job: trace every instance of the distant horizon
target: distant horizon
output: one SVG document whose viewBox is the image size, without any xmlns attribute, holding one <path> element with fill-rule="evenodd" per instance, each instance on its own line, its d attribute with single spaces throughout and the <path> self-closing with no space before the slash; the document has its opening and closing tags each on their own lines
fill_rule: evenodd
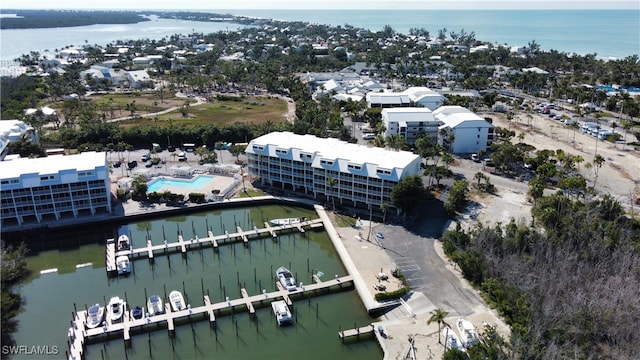
<svg viewBox="0 0 640 360">
<path fill-rule="evenodd" d="M 13 10 L 105 10 L 158 11 L 225 11 L 223 12 L 250 10 L 629 10 L 640 10 L 640 2 L 632 0 L 614 0 L 610 1 L 594 0 L 539 0 L 535 1 L 499 0 L 437 0 L 433 1 L 403 0 L 390 2 L 386 0 L 353 0 L 346 2 L 339 0 L 326 0 L 322 1 L 310 0 L 303 2 L 296 0 L 273 0 L 269 1 L 249 0 L 238 0 L 225 4 L 212 4 L 206 1 L 194 0 L 184 0 L 179 9 L 174 8 L 176 4 L 172 2 L 164 5 L 152 0 L 140 0 L 133 2 L 129 0 L 112 0 L 104 3 L 88 5 L 85 0 L 61 0 L 56 2 L 57 6 L 51 6 L 51 0 L 3 0 L 0 6 L 0 11 Z M 211 9 L 212 5 L 218 9 Z"/>
</svg>

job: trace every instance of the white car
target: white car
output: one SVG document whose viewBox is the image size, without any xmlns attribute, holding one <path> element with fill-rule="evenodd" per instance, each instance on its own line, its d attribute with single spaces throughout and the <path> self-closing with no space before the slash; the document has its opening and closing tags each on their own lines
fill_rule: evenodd
<svg viewBox="0 0 640 360">
<path fill-rule="evenodd" d="M 375 134 L 371 133 L 365 133 L 367 134 L 363 134 L 362 137 L 363 140 L 371 140 L 375 139 Z"/>
</svg>

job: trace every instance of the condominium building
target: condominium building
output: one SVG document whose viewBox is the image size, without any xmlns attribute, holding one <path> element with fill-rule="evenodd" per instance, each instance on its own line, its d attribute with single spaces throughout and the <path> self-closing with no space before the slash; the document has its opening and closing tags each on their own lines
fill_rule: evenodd
<svg viewBox="0 0 640 360">
<path fill-rule="evenodd" d="M 22 158 L 0 162 L 0 184 L 1 226 L 32 224 L 40 223 L 46 221 L 95 215 L 102 213 L 111 213 L 111 199 L 109 177 L 109 170 L 105 153 L 101 152 L 87 152 L 75 155 L 57 155 L 34 159 Z"/>
<path fill-rule="evenodd" d="M 438 142 L 454 154 L 465 154 L 476 153 L 482 150 L 486 150 L 493 140 L 494 134 L 494 126 L 490 123 L 469 110 L 460 106 L 443 106 L 433 112 L 434 118 L 444 124 L 440 126 Z"/>
<path fill-rule="evenodd" d="M 261 184 L 277 187 L 308 195 L 318 199 L 356 207 L 377 209 L 383 204 L 392 205 L 391 190 L 400 180 L 408 176 L 419 174 L 421 160 L 419 156 L 405 151 L 392 151 L 381 148 L 352 144 L 333 138 L 320 138 L 310 135 L 297 135 L 290 132 L 273 132 L 252 140 L 246 149 L 249 175 Z"/>
<path fill-rule="evenodd" d="M 442 123 L 434 118 L 431 110 L 427 108 L 417 107 L 415 108 L 397 108 L 383 109 L 381 113 L 383 123 L 386 129 L 384 135 L 386 137 L 392 135 L 399 135 L 403 137 L 408 144 L 413 144 L 418 137 L 425 136 L 431 138 L 434 143 L 437 142 L 439 127 Z"/>
</svg>

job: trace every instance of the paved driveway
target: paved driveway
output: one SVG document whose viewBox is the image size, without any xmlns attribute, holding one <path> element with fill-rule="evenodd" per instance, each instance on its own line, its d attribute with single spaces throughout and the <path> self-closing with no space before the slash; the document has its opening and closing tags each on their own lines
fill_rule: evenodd
<svg viewBox="0 0 640 360">
<path fill-rule="evenodd" d="M 435 249 L 434 242 L 439 238 L 443 228 L 449 224 L 444 214 L 444 210 L 441 201 L 434 201 L 419 210 L 420 216 L 411 223 L 405 227 L 398 225 L 377 225 L 372 231 L 382 233 L 385 238 L 378 240 L 388 254 L 407 279 L 411 288 L 425 294 L 432 306 L 448 311 L 450 315 L 467 316 L 473 313 L 477 309 L 486 307 L 482 299 L 453 273 L 447 263 L 438 254 Z"/>
</svg>

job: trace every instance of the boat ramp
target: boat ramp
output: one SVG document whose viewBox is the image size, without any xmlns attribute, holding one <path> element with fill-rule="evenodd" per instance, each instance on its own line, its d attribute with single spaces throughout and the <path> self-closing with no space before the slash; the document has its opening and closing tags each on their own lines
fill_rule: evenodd
<svg viewBox="0 0 640 360">
<path fill-rule="evenodd" d="M 225 231 L 225 234 L 215 235 L 208 229 L 206 237 L 199 238 L 197 235 L 193 238 L 185 240 L 182 234 L 178 234 L 177 239 L 179 241 L 169 243 L 165 239 L 162 244 L 154 244 L 150 238 L 147 237 L 146 246 L 136 248 L 132 247 L 126 250 L 116 251 L 116 246 L 114 238 L 107 240 L 105 251 L 105 258 L 106 270 L 109 275 L 117 272 L 116 259 L 119 256 L 126 255 L 132 260 L 145 257 L 152 261 L 156 253 L 165 252 L 179 252 L 186 254 L 190 247 L 212 246 L 216 251 L 221 243 L 236 242 L 241 241 L 248 246 L 250 240 L 259 239 L 263 238 L 265 234 L 269 234 L 272 238 L 277 239 L 279 233 L 294 230 L 304 233 L 306 228 L 315 229 L 324 227 L 322 219 L 313 219 L 293 224 L 277 226 L 273 226 L 266 222 L 264 228 L 259 228 L 255 226 L 250 230 L 244 230 L 239 226 L 236 227 L 236 232 L 232 233 Z"/>
<path fill-rule="evenodd" d="M 189 321 L 207 319 L 213 327 L 216 320 L 216 314 L 221 314 L 226 310 L 234 311 L 238 307 L 247 309 L 250 314 L 255 315 L 255 306 L 265 306 L 276 300 L 284 300 L 288 305 L 292 304 L 291 297 L 306 296 L 312 296 L 317 293 L 324 293 L 343 289 L 354 288 L 353 279 L 351 275 L 341 277 L 337 276 L 332 280 L 321 281 L 315 276 L 315 283 L 306 285 L 301 284 L 293 291 L 288 291 L 282 288 L 279 282 L 276 283 L 278 290 L 249 296 L 245 288 L 241 288 L 241 297 L 232 299 L 226 298 L 223 302 L 212 303 L 209 295 L 203 295 L 203 305 L 195 307 L 189 305 L 185 310 L 173 311 L 169 302 L 164 303 L 166 313 L 137 319 L 132 318 L 129 311 L 125 311 L 121 322 L 113 323 L 105 318 L 103 326 L 92 329 L 86 328 L 87 316 L 87 310 L 75 311 L 68 333 L 69 343 L 68 359 L 82 359 L 85 345 L 89 342 L 107 338 L 114 334 L 121 334 L 125 343 L 130 343 L 132 330 L 137 332 L 148 331 L 153 331 L 161 327 L 166 327 L 171 335 L 175 330 L 175 324 L 177 320 L 185 318 Z"/>
</svg>

